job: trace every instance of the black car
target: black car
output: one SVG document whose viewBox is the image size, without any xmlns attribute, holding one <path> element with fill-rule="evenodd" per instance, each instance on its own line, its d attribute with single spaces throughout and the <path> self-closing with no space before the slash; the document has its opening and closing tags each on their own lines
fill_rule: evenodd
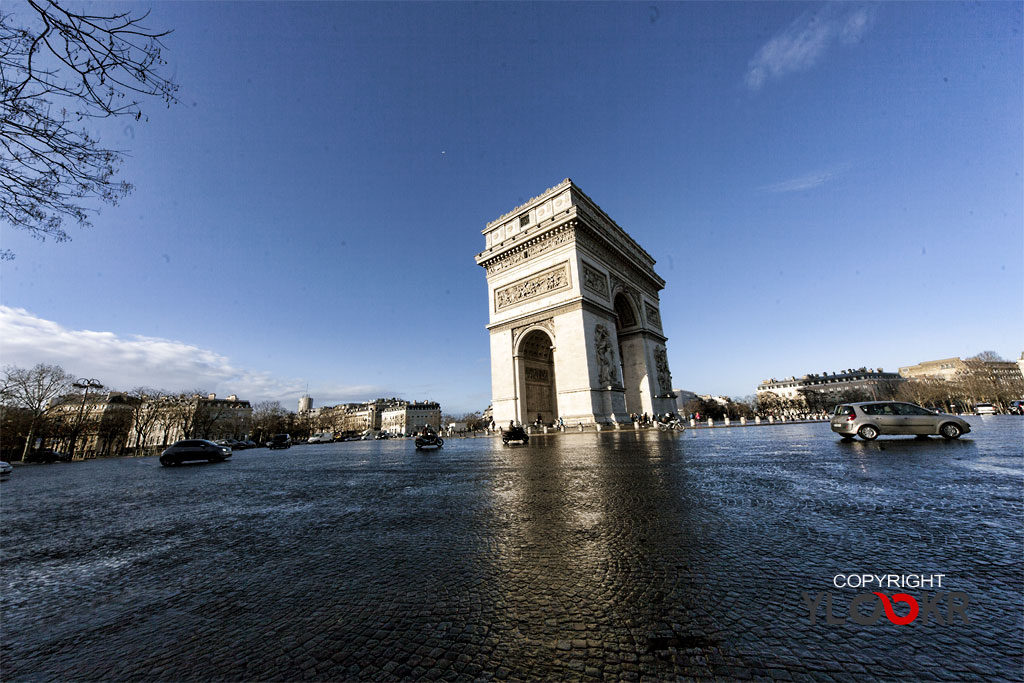
<svg viewBox="0 0 1024 683">
<path fill-rule="evenodd" d="M 219 445 L 211 441 L 203 439 L 190 439 L 178 441 L 163 451 L 159 458 L 161 465 L 168 466 L 179 464 L 186 461 L 207 460 L 211 462 L 220 462 L 232 456 L 232 450 L 228 447 Z"/>
<path fill-rule="evenodd" d="M 291 438 L 289 434 L 278 434 L 273 436 L 271 440 L 267 443 L 267 447 L 272 450 L 275 449 L 286 449 L 291 447 L 292 443 Z"/>
<path fill-rule="evenodd" d="M 68 462 L 72 459 L 70 455 L 50 449 L 34 449 L 29 452 L 24 459 L 26 463 L 41 463 L 50 464 L 58 462 Z"/>
</svg>

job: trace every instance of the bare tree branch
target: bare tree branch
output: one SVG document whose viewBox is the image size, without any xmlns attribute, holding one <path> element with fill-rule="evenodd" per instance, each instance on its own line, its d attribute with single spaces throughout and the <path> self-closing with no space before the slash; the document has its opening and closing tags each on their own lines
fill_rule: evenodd
<svg viewBox="0 0 1024 683">
<path fill-rule="evenodd" d="M 98 212 L 95 201 L 115 205 L 134 189 L 130 183 L 115 179 L 124 151 L 102 147 L 98 139 L 73 124 L 89 118 L 129 117 L 137 121 L 147 119 L 142 110 L 142 102 L 155 97 L 170 105 L 177 102 L 178 86 L 158 73 L 164 65 L 161 40 L 170 31 L 153 31 L 142 25 L 149 12 L 134 17 L 130 12 L 94 15 L 70 11 L 53 0 L 26 0 L 38 21 L 34 28 L 15 26 L 11 14 L 0 14 L 0 217 L 14 229 L 24 230 L 40 240 L 68 241 L 70 237 L 63 225 L 67 218 L 88 228 L 90 216 Z M 0 260 L 14 258 L 10 251 L 0 251 Z"/>
</svg>

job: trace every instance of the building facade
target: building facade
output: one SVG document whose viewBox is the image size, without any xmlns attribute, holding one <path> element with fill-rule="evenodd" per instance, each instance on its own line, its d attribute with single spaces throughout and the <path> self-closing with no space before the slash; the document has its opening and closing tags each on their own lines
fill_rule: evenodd
<svg viewBox="0 0 1024 683">
<path fill-rule="evenodd" d="M 221 400 L 211 393 L 204 397 L 198 394 L 161 397 L 154 400 L 157 412 L 153 425 L 143 439 L 142 446 L 165 446 L 182 439 L 195 438 L 214 440 L 247 438 L 252 433 L 252 408 L 249 401 L 239 400 L 235 394 Z M 133 448 L 136 443 L 129 443 Z"/>
<path fill-rule="evenodd" d="M 441 409 L 438 403 L 430 401 L 417 402 L 395 401 L 389 405 L 382 411 L 380 429 L 390 434 L 401 435 L 410 435 L 421 431 L 425 426 L 429 426 L 436 431 L 440 431 L 441 425 Z"/>
<path fill-rule="evenodd" d="M 476 263 L 485 269 L 488 287 L 493 419 L 499 425 L 540 421 L 550 424 L 560 418 L 569 424 L 629 422 L 629 413 L 660 414 L 676 410 L 658 297 L 666 282 L 654 271 L 655 260 L 571 181 L 567 180 L 485 226 L 485 250 L 476 256 Z"/>
<path fill-rule="evenodd" d="M 852 392 L 858 392 L 870 399 L 888 398 L 894 389 L 895 384 L 903 380 L 899 373 L 885 372 L 882 368 L 872 369 L 862 367 L 858 369 L 848 369 L 836 372 L 816 374 L 809 374 L 799 377 L 792 376 L 781 380 L 769 379 L 758 385 L 756 391 L 759 396 L 769 391 L 783 399 L 797 399 L 809 390 L 826 395 L 836 395 Z"/>
<path fill-rule="evenodd" d="M 248 401 L 241 401 L 234 395 L 219 400 L 214 393 L 207 395 L 146 397 L 129 395 L 122 392 L 106 392 L 86 396 L 74 394 L 62 397 L 51 404 L 50 411 L 56 424 L 54 441 L 56 449 L 73 453 L 75 458 L 118 455 L 127 450 L 166 446 L 184 438 L 241 439 L 249 436 L 252 426 L 252 409 Z"/>
<path fill-rule="evenodd" d="M 899 373 L 901 377 L 909 379 L 937 379 L 945 381 L 955 381 L 978 371 L 983 371 L 991 375 L 998 382 L 1016 382 L 1024 378 L 1024 370 L 1021 365 L 1021 361 L 962 359 L 959 356 L 945 359 L 926 361 L 911 366 L 899 367 Z"/>
<path fill-rule="evenodd" d="M 141 400 L 121 392 L 107 392 L 87 394 L 69 394 L 51 402 L 49 411 L 55 424 L 54 450 L 70 453 L 77 459 L 116 455 L 125 451 L 133 419 L 133 413 Z"/>
</svg>

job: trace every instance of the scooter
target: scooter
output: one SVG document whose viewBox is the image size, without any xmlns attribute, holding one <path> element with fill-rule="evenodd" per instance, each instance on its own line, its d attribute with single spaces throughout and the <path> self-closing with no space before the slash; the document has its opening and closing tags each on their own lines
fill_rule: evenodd
<svg viewBox="0 0 1024 683">
<path fill-rule="evenodd" d="M 417 436 L 415 439 L 415 445 L 416 449 L 433 448 L 439 448 L 443 446 L 443 439 L 439 436 L 435 434 L 429 434 L 425 436 Z"/>
<path fill-rule="evenodd" d="M 504 445 L 508 445 L 511 442 L 518 442 L 525 445 L 529 440 L 529 436 L 524 428 L 520 426 L 515 426 L 502 432 L 502 441 Z"/>
</svg>

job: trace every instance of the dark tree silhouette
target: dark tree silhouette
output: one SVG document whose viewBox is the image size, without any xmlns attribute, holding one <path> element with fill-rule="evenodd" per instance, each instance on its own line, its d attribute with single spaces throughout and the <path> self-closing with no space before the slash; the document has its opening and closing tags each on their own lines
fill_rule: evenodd
<svg viewBox="0 0 1024 683">
<path fill-rule="evenodd" d="M 87 228 L 97 200 L 114 205 L 132 190 L 132 184 L 115 178 L 124 151 L 106 148 L 80 125 L 88 118 L 126 117 L 143 121 L 142 101 L 158 97 L 168 105 L 176 102 L 177 86 L 157 72 L 164 65 L 161 39 L 170 32 L 149 30 L 143 24 L 149 12 L 135 16 L 130 12 L 101 15 L 72 11 L 51 0 L 26 0 L 32 26 L 15 25 L 14 14 L 0 12 L 0 177 L 0 217 L 13 228 L 29 231 L 36 239 L 70 240 L 63 223 L 66 217 Z M 14 258 L 10 250 L 0 250 L 0 259 Z"/>
</svg>

